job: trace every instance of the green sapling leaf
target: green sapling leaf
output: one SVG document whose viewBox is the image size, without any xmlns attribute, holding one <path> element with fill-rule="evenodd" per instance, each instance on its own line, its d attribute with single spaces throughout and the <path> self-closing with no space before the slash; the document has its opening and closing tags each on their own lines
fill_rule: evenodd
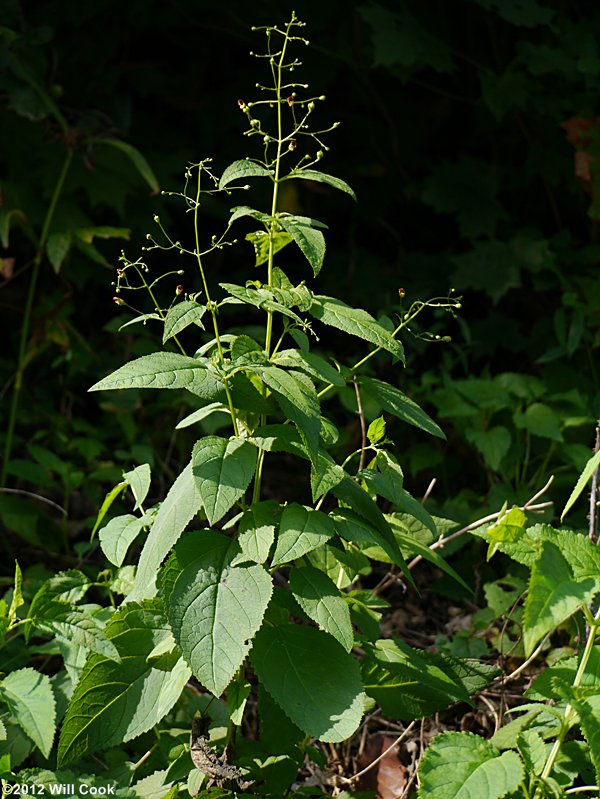
<svg viewBox="0 0 600 799">
<path fill-rule="evenodd" d="M 236 180 L 245 180 L 252 177 L 273 177 L 273 171 L 256 162 L 248 159 L 233 161 L 224 171 L 219 181 L 219 189 L 223 189 L 232 182 Z"/>
<path fill-rule="evenodd" d="M 291 173 L 282 179 L 284 180 L 297 179 L 310 180 L 331 186 L 350 195 L 357 202 L 356 194 L 348 184 L 339 178 L 333 176 L 316 170 L 308 169 L 301 169 Z"/>
<path fill-rule="evenodd" d="M 172 307 L 167 314 L 164 322 L 163 339 L 163 344 L 171 338 L 177 335 L 186 328 L 193 324 L 204 330 L 204 326 L 201 320 L 206 310 L 206 306 L 198 303 L 192 300 L 183 300 Z"/>
<path fill-rule="evenodd" d="M 219 521 L 245 492 L 255 472 L 257 456 L 257 449 L 245 439 L 239 438 L 227 439 L 215 436 L 209 436 L 197 442 L 193 449 L 192 462 L 193 475 L 210 526 Z"/>
</svg>

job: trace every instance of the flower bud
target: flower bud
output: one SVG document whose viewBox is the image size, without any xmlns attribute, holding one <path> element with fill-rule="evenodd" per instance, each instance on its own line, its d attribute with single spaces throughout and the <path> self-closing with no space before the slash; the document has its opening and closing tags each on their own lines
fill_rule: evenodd
<svg viewBox="0 0 600 799">
<path fill-rule="evenodd" d="M 114 303 L 120 306 L 124 305 L 126 303 L 119 297 L 115 296 L 112 298 Z"/>
<path fill-rule="evenodd" d="M 405 297 L 406 292 L 404 288 L 399 288 L 398 291 L 399 296 L 401 299 Z"/>
<path fill-rule="evenodd" d="M 288 149 L 289 151 L 293 151 L 297 149 L 297 140 L 293 139 L 289 141 Z"/>
<path fill-rule="evenodd" d="M 294 101 L 294 95 L 290 95 L 287 99 L 288 105 L 291 106 L 293 105 Z"/>
<path fill-rule="evenodd" d="M 117 274 L 119 278 L 123 278 L 125 275 L 125 270 L 121 268 L 117 268 Z"/>
<path fill-rule="evenodd" d="M 183 293 L 184 288 L 183 285 L 180 284 L 176 286 L 175 293 L 178 296 Z"/>
<path fill-rule="evenodd" d="M 246 104 L 244 100 L 242 99 L 238 99 L 237 102 L 240 109 L 243 110 L 246 108 Z"/>
</svg>

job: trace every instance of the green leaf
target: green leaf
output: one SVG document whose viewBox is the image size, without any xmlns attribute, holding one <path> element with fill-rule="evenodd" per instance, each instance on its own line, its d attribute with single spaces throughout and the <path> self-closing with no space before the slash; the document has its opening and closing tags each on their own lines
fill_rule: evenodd
<svg viewBox="0 0 600 799">
<path fill-rule="evenodd" d="M 127 481 L 123 481 L 110 490 L 106 495 L 99 510 L 91 535 L 91 539 L 93 539 L 105 516 L 113 503 L 122 492 L 126 489 L 128 485 Z"/>
<path fill-rule="evenodd" d="M 355 309 L 334 298 L 322 295 L 315 295 L 313 303 L 309 310 L 310 315 L 325 324 L 331 326 L 367 341 L 379 348 L 385 349 L 404 363 L 405 359 L 402 344 L 393 337 L 388 330 L 381 325 L 368 313 L 362 309 Z"/>
<path fill-rule="evenodd" d="M 167 714 L 178 699 L 191 674 L 189 669 L 175 651 L 170 659 L 148 660 L 151 653 L 171 637 L 160 600 L 148 600 L 141 604 L 129 603 L 120 607 L 105 627 L 106 635 L 113 641 L 121 656 L 120 664 L 95 653 L 89 656 L 76 687 L 63 723 L 58 748 L 58 766 L 63 766 L 87 754 L 110 748 L 132 739 L 149 730 Z"/>
<path fill-rule="evenodd" d="M 171 338 L 177 335 L 191 324 L 194 324 L 204 330 L 204 326 L 201 321 L 202 317 L 206 311 L 206 306 L 198 303 L 192 300 L 183 300 L 171 308 L 167 313 L 164 324 L 163 337 L 163 344 Z"/>
<path fill-rule="evenodd" d="M 35 744 L 45 757 L 49 756 L 54 737 L 56 724 L 56 704 L 49 677 L 30 668 L 22 668 L 11 672 L 0 683 L 0 696 L 9 708 L 12 717 L 26 734 Z"/>
<path fill-rule="evenodd" d="M 123 478 L 131 489 L 136 501 L 134 508 L 135 511 L 142 505 L 149 491 L 151 479 L 151 471 L 149 463 L 144 463 L 127 472 L 123 472 Z"/>
<path fill-rule="evenodd" d="M 319 441 L 320 423 L 320 405 L 314 385 L 310 379 L 300 373 L 283 370 L 275 366 L 259 367 L 255 369 L 265 383 L 272 391 L 278 404 L 286 417 L 292 420 L 306 439 L 310 453 L 316 455 Z"/>
<path fill-rule="evenodd" d="M 374 378 L 361 377 L 359 383 L 366 393 L 380 404 L 384 410 L 406 422 L 442 439 L 446 438 L 445 434 L 435 422 L 412 400 L 401 391 L 388 383 Z"/>
<path fill-rule="evenodd" d="M 155 595 L 155 577 L 160 565 L 189 523 L 202 506 L 202 499 L 192 471 L 192 463 L 189 463 L 174 482 L 156 514 L 151 529 L 140 556 L 134 589 L 127 600 L 138 600 Z"/>
<path fill-rule="evenodd" d="M 296 503 L 291 503 L 285 507 L 282 515 L 276 547 L 271 566 L 278 566 L 284 563 L 288 563 L 317 548 L 330 539 L 335 533 L 334 525 L 331 519 L 321 511 L 306 507 Z"/>
<path fill-rule="evenodd" d="M 266 225 L 273 219 L 269 215 L 247 206 L 238 206 L 231 209 L 231 215 L 227 225 L 231 226 L 237 219 L 248 216 L 262 222 Z"/>
<path fill-rule="evenodd" d="M 46 245 L 46 251 L 55 273 L 58 274 L 63 263 L 70 249 L 72 238 L 70 232 L 62 232 L 60 233 L 54 233 L 49 236 Z"/>
<path fill-rule="evenodd" d="M 296 369 L 300 369 L 304 371 L 312 377 L 334 385 L 341 386 L 345 386 L 345 381 L 338 371 L 323 358 L 310 352 L 302 352 L 298 350 L 289 349 L 280 351 L 273 357 L 272 362 L 281 366 Z"/>
<path fill-rule="evenodd" d="M 94 144 L 107 145 L 123 152 L 130 160 L 141 176 L 151 188 L 153 194 L 159 194 L 160 188 L 156 176 L 144 156 L 140 153 L 138 149 L 126 142 L 112 138 L 103 138 L 94 138 L 89 141 Z"/>
<path fill-rule="evenodd" d="M 353 734 L 359 725 L 363 714 L 364 696 L 357 662 L 331 636 L 314 628 L 288 624 L 277 626 L 264 626 L 256 636 L 251 655 L 251 662 L 263 686 L 295 725 L 310 735 L 324 741 L 335 742 L 345 740 Z"/>
<path fill-rule="evenodd" d="M 320 628 L 334 637 L 344 648 L 347 652 L 351 651 L 354 641 L 353 630 L 350 615 L 349 607 L 331 578 L 319 569 L 309 566 L 293 568 L 290 572 L 289 577 L 290 587 L 295 598 L 307 615 L 318 624 Z"/>
<path fill-rule="evenodd" d="M 264 563 L 267 558 L 275 537 L 275 531 L 280 513 L 280 506 L 275 501 L 264 501 L 255 503 L 245 511 L 239 523 L 238 532 L 238 542 L 244 557 L 257 563 Z"/>
<path fill-rule="evenodd" d="M 248 653 L 252 639 L 260 626 L 272 592 L 272 581 L 267 571 L 260 565 L 233 566 L 232 561 L 240 551 L 235 542 L 219 533 L 207 530 L 191 535 L 179 543 L 167 565 L 164 583 L 170 624 L 174 635 L 194 674 L 207 689 L 217 696 L 223 692 Z"/>
<path fill-rule="evenodd" d="M 230 164 L 224 171 L 219 181 L 219 189 L 223 189 L 232 182 L 236 180 L 240 180 L 244 181 L 248 178 L 253 177 L 273 177 L 273 171 L 254 161 L 248 159 L 246 160 L 237 160 Z"/>
<path fill-rule="evenodd" d="M 598 451 L 588 460 L 567 502 L 561 515 L 561 523 L 567 513 L 579 497 L 596 470 L 600 467 L 600 451 Z"/>
<path fill-rule="evenodd" d="M 17 611 L 24 603 L 22 592 L 22 571 L 17 561 L 15 559 L 15 570 L 13 594 L 10 607 L 8 611 L 8 619 L 11 624 L 17 620 Z"/>
<path fill-rule="evenodd" d="M 28 237 L 35 242 L 36 237 L 30 226 L 26 216 L 21 210 L 17 208 L 6 210 L 0 210 L 0 242 L 6 250 L 9 246 L 9 238 L 11 225 L 16 222 L 22 226 L 26 230 Z"/>
<path fill-rule="evenodd" d="M 230 416 L 231 414 L 229 408 L 221 402 L 213 402 L 215 403 L 210 403 L 185 417 L 175 426 L 175 429 L 182 429 L 197 423 L 208 417 L 214 413 L 223 413 Z"/>
<path fill-rule="evenodd" d="M 331 175 L 316 170 L 308 169 L 302 170 L 294 171 L 282 179 L 282 181 L 293 179 L 302 179 L 310 180 L 331 186 L 350 195 L 356 202 L 357 198 L 351 187 L 344 181 Z"/>
<path fill-rule="evenodd" d="M 270 242 L 272 241 L 273 254 L 277 253 L 293 240 L 289 234 L 283 231 L 272 231 L 270 234 L 263 230 L 246 234 L 245 239 L 253 244 L 255 252 L 255 267 L 268 262 L 270 249 Z"/>
<path fill-rule="evenodd" d="M 525 655 L 529 656 L 542 637 L 555 628 L 579 609 L 582 605 L 590 603 L 600 587 L 600 577 L 574 580 L 573 572 L 558 547 L 549 542 L 545 542 L 540 557 L 533 565 L 525 605 L 523 622 Z"/>
<path fill-rule="evenodd" d="M 220 399 L 223 392 L 222 382 L 208 367 L 208 361 L 169 352 L 157 352 L 136 359 L 123 366 L 91 387 L 89 391 L 137 388 L 174 389 L 184 388 L 208 400 Z"/>
<path fill-rule="evenodd" d="M 195 443 L 192 456 L 193 473 L 209 524 L 212 525 L 219 521 L 245 492 L 255 472 L 257 456 L 257 449 L 245 439 L 235 438 L 227 439 L 215 436 L 208 436 Z"/>
<path fill-rule="evenodd" d="M 541 403 L 534 403 L 526 409 L 525 413 L 520 413 L 514 414 L 514 423 L 517 428 L 524 429 L 533 435 L 557 441 L 562 441 L 563 437 L 561 432 L 560 419 L 553 409 L 546 405 Z"/>
<path fill-rule="evenodd" d="M 466 437 L 469 442 L 473 444 L 482 455 L 487 465 L 494 471 L 498 471 L 504 457 L 509 451 L 512 441 L 511 435 L 506 427 L 502 426 L 495 426 L 485 430 L 481 430 L 470 428 L 466 431 Z"/>
<path fill-rule="evenodd" d="M 500 799 L 516 791 L 524 777 L 524 770 L 521 760 L 515 752 L 507 751 L 502 754 L 490 743 L 477 735 L 466 732 L 445 732 L 435 738 L 428 747 L 419 767 L 420 786 L 418 799 Z"/>
<path fill-rule="evenodd" d="M 109 561 L 116 566 L 122 565 L 130 545 L 139 534 L 147 522 L 144 518 L 137 517 L 130 514 L 126 514 L 114 518 L 105 526 L 100 530 L 99 539 L 102 550 Z"/>
<path fill-rule="evenodd" d="M 306 222 L 305 218 L 291 215 L 278 216 L 277 221 L 293 239 L 312 267 L 315 278 L 320 271 L 324 260 L 326 248 L 325 239 L 321 231 L 316 229 Z"/>
<path fill-rule="evenodd" d="M 114 645 L 107 637 L 103 628 L 103 624 L 98 617 L 79 607 L 47 597 L 44 602 L 36 603 L 35 615 L 31 614 L 31 624 L 41 632 L 63 638 L 71 644 L 102 655 L 112 660 L 120 660 L 119 652 Z"/>
<path fill-rule="evenodd" d="M 387 536 L 383 535 L 380 529 L 376 527 L 369 521 L 349 508 L 340 508 L 331 512 L 330 517 L 332 521 L 337 535 L 348 541 L 361 544 L 370 544 L 380 548 L 391 563 L 397 563 L 399 551 L 396 546 L 391 546 Z"/>
<path fill-rule="evenodd" d="M 376 444 L 386 437 L 386 424 L 383 415 L 370 422 L 367 432 L 367 436 L 371 444 Z"/>
<path fill-rule="evenodd" d="M 586 696 L 582 691 L 578 691 L 582 695 L 571 700 L 576 711 L 579 717 L 579 724 L 589 746 L 589 754 L 595 769 L 597 783 L 600 784 L 600 694 L 590 696 Z"/>
</svg>

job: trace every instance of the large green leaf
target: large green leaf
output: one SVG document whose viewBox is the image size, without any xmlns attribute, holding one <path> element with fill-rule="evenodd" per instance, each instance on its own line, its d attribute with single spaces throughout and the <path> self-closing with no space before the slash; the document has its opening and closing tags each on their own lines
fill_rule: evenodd
<svg viewBox="0 0 600 799">
<path fill-rule="evenodd" d="M 306 439 L 310 453 L 315 455 L 318 448 L 320 427 L 320 406 L 314 385 L 310 379 L 301 373 L 294 371 L 287 371 L 275 366 L 256 368 L 257 372 L 273 393 L 278 404 L 286 417 L 292 420 Z"/>
<path fill-rule="evenodd" d="M 65 765 L 89 752 L 93 752 L 113 747 L 138 736 L 150 729 L 168 713 L 179 698 L 191 672 L 176 650 L 171 651 L 168 642 L 173 640 L 159 600 L 147 600 L 140 605 L 132 603 L 122 606 L 107 624 L 105 631 L 122 656 L 120 664 L 96 654 L 90 655 L 80 677 L 63 723 L 58 749 L 58 766 Z M 160 659 L 149 658 L 158 647 L 166 652 Z"/>
<path fill-rule="evenodd" d="M 302 169 L 291 173 L 282 180 L 297 179 L 304 179 L 322 183 L 331 186 L 348 194 L 356 201 L 357 199 L 355 194 L 351 187 L 344 181 L 336 177 L 317 170 L 307 169 Z"/>
<path fill-rule="evenodd" d="M 112 660 L 120 660 L 119 653 L 115 646 L 107 637 L 102 623 L 98 617 L 77 606 L 58 600 L 46 595 L 42 601 L 36 603 L 35 612 L 29 614 L 32 626 L 40 632 L 63 637 L 72 644 L 100 654 Z"/>
<path fill-rule="evenodd" d="M 280 511 L 279 505 L 273 501 L 254 502 L 244 513 L 239 523 L 238 530 L 238 541 L 242 552 L 242 556 L 257 563 L 264 563 L 267 558 L 275 537 L 275 530 L 279 521 Z"/>
<path fill-rule="evenodd" d="M 219 188 L 223 189 L 232 182 L 236 180 L 240 180 L 244 181 L 248 178 L 253 177 L 272 177 L 273 171 L 254 161 L 248 159 L 246 160 L 237 160 L 230 164 L 224 171 L 219 181 Z"/>
<path fill-rule="evenodd" d="M 577 691 L 571 700 L 578 715 L 581 729 L 588 743 L 590 755 L 595 770 L 597 783 L 600 784 L 600 694 L 590 696 L 586 696 L 584 691 Z"/>
<path fill-rule="evenodd" d="M 192 324 L 204 329 L 201 319 L 206 311 L 206 306 L 198 303 L 192 300 L 183 300 L 172 307 L 168 312 L 164 321 L 163 340 L 163 344 L 168 340 L 178 334 Z"/>
<path fill-rule="evenodd" d="M 277 543 L 272 562 L 272 566 L 290 562 L 319 547 L 335 534 L 334 524 L 328 516 L 321 511 L 306 507 L 296 503 L 291 503 L 284 509 L 281 519 Z"/>
<path fill-rule="evenodd" d="M 272 592 L 272 582 L 269 573 L 259 564 L 235 566 L 231 563 L 240 551 L 237 544 L 222 534 L 207 530 L 188 536 L 178 544 L 166 567 L 163 585 L 166 596 L 169 620 L 175 637 L 194 674 L 207 689 L 217 696 L 223 692 L 248 653 L 252 639 L 260 626 Z"/>
<path fill-rule="evenodd" d="M 91 387 L 89 391 L 136 388 L 179 389 L 184 388 L 209 401 L 221 399 L 224 391 L 222 382 L 208 366 L 208 361 L 169 352 L 156 352 L 136 359 L 123 366 Z"/>
<path fill-rule="evenodd" d="M 101 548 L 108 560 L 117 567 L 122 565 L 130 545 L 139 534 L 147 522 L 144 518 L 128 514 L 115 517 L 100 530 L 99 537 Z"/>
<path fill-rule="evenodd" d="M 600 587 L 600 576 L 575 580 L 571 569 L 558 547 L 549 542 L 544 542 L 540 558 L 533 564 L 525 605 L 523 622 L 525 655 L 529 656 L 541 638 L 560 624 L 584 604 L 589 604 Z"/>
<path fill-rule="evenodd" d="M 202 499 L 192 472 L 192 463 L 189 463 L 174 482 L 157 513 L 139 559 L 135 586 L 127 600 L 138 600 L 155 595 L 155 583 L 156 574 L 163 560 L 202 505 Z"/>
<path fill-rule="evenodd" d="M 411 399 L 400 390 L 386 382 L 373 378 L 361 377 L 359 383 L 368 395 L 377 401 L 386 411 L 408 423 L 426 431 L 437 437 L 445 439 L 445 434 L 437 424 Z"/>
<path fill-rule="evenodd" d="M 277 627 L 265 625 L 256 636 L 251 655 L 251 662 L 263 686 L 296 726 L 308 734 L 324 741 L 336 742 L 348 739 L 359 726 L 363 713 L 364 697 L 358 664 L 332 637 L 315 628 L 289 624 L 283 624 Z"/>
<path fill-rule="evenodd" d="M 218 522 L 244 493 L 253 477 L 256 466 L 257 449 L 245 439 L 239 438 L 226 439 L 218 436 L 209 436 L 202 439 L 195 444 L 192 457 L 193 475 L 210 525 Z"/>
<path fill-rule="evenodd" d="M 56 702 L 49 677 L 29 667 L 14 670 L 0 682 L 0 699 L 8 706 L 12 718 L 40 750 L 45 757 L 49 756 L 55 734 L 56 718 Z"/>
<path fill-rule="evenodd" d="M 466 732 L 446 732 L 436 737 L 428 747 L 419 767 L 420 787 L 418 795 L 419 799 L 500 799 L 516 791 L 524 777 L 523 765 L 518 755 L 513 751 L 508 751 L 501 754 L 497 748 L 479 736 Z"/>
<path fill-rule="evenodd" d="M 337 299 L 322 295 L 316 295 L 309 312 L 312 316 L 323 323 L 365 340 L 373 344 L 377 347 L 385 349 L 404 363 L 404 351 L 401 343 L 394 338 L 387 329 L 380 324 L 367 312 L 362 309 L 356 309 L 349 306 Z"/>
<path fill-rule="evenodd" d="M 307 615 L 341 644 L 347 652 L 351 651 L 354 641 L 353 630 L 350 615 L 349 606 L 340 593 L 332 579 L 321 570 L 311 566 L 304 566 L 291 569 L 289 577 L 290 587 L 295 598 Z"/>
<path fill-rule="evenodd" d="M 293 239 L 308 261 L 311 266 L 316 277 L 320 271 L 324 260 L 326 248 L 325 239 L 321 231 L 312 226 L 305 218 L 291 215 L 287 215 L 278 217 L 277 221 Z"/>
</svg>

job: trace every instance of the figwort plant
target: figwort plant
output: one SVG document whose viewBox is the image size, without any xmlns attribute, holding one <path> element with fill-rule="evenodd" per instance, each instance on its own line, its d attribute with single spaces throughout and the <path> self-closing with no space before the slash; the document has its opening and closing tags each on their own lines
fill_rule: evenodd
<svg viewBox="0 0 600 799">
<path fill-rule="evenodd" d="M 26 605 L 18 565 L 11 603 L 0 602 L 0 619 L 7 646 L 19 654 L 16 633 L 50 635 L 56 640 L 46 652 L 62 655 L 66 668 L 51 679 L 29 667 L 18 668 L 0 682 L 0 698 L 13 716 L 0 716 L 0 741 L 14 735 L 8 754 L 0 747 L 0 777 L 25 784 L 92 782 L 93 756 L 154 730 L 156 736 L 136 763 L 106 758 L 102 775 L 106 785 L 127 778 L 120 796 L 175 796 L 183 786 L 203 796 L 327 796 L 326 787 L 348 798 L 356 777 L 329 772 L 321 788 L 294 787 L 299 769 L 310 759 L 323 769 L 327 760 L 317 741 L 335 744 L 349 739 L 376 708 L 388 717 L 407 723 L 471 698 L 495 680 L 502 688 L 538 657 L 557 627 L 572 617 L 588 621 L 581 652 L 545 670 L 528 691 L 529 703 L 489 741 L 471 733 L 445 732 L 433 740 L 419 766 L 419 796 L 436 799 L 517 797 L 531 799 L 595 790 L 584 782 L 600 765 L 598 738 L 600 649 L 594 645 L 600 618 L 592 604 L 600 588 L 600 556 L 593 542 L 576 532 L 528 524 L 526 512 L 537 509 L 536 496 L 522 509 L 505 510 L 441 539 L 437 530 L 451 530 L 446 520 L 435 520 L 407 490 L 382 414 L 367 423 L 362 409 L 366 399 L 389 415 L 443 439 L 439 426 L 395 385 L 369 375 L 363 367 L 377 354 L 405 362 L 399 335 L 428 306 L 452 312 L 460 305 L 453 297 L 413 303 L 393 324 L 291 280 L 280 265 L 294 246 L 317 278 L 325 259 L 324 224 L 280 209 L 280 189 L 289 180 L 316 181 L 355 197 L 345 181 L 315 169 L 327 149 L 324 137 L 337 126 L 314 127 L 313 116 L 321 100 L 289 76 L 301 63 L 289 53 L 293 45 L 307 44 L 295 15 L 284 27 L 266 27 L 267 53 L 262 56 L 272 76 L 256 102 L 237 101 L 248 122 L 247 135 L 261 144 L 261 157 L 234 161 L 218 178 L 209 159 L 188 166 L 179 198 L 191 218 L 192 244 L 173 239 L 160 221 L 145 250 L 177 254 L 189 289 L 191 263 L 197 270 L 197 291 L 186 291 L 182 280 L 168 309 L 162 306 L 146 261 L 121 259 L 114 300 L 124 306 L 127 291 L 148 291 L 154 308 L 131 321 L 159 320 L 168 349 L 135 359 L 95 385 L 93 391 L 133 388 L 185 389 L 198 407 L 176 426 L 222 432 L 198 437 L 188 462 L 157 507 L 145 507 L 152 477 L 147 463 L 134 468 L 107 496 L 96 522 L 103 554 L 119 571 L 101 573 L 94 584 L 78 569 L 60 573 L 45 583 Z M 531 572 L 520 619 L 525 662 L 509 676 L 490 664 L 444 652 L 417 651 L 398 638 L 380 638 L 379 620 L 387 602 L 360 581 L 378 561 L 412 585 L 411 569 L 423 557 L 462 582 L 437 551 L 449 539 L 478 527 L 493 553 L 501 550 Z M 232 231 L 241 219 L 257 228 L 246 235 L 258 271 L 244 284 L 209 284 L 205 263 L 209 255 L 237 244 Z M 205 234 L 201 213 L 205 200 L 228 197 L 259 179 L 272 191 L 267 209 L 237 205 L 218 235 Z M 353 390 L 363 435 L 359 447 L 348 452 L 338 436 L 336 391 Z M 350 365 L 318 351 L 328 327 L 358 338 L 365 353 Z M 269 465 L 284 457 L 292 479 L 306 487 L 305 502 L 269 491 Z M 14 771 L 35 746 L 49 759 L 56 729 L 62 720 L 54 770 Z M 133 511 L 102 524 L 109 507 L 127 487 L 136 499 Z M 79 604 L 90 587 L 108 591 L 112 607 Z M 137 770 L 159 750 L 169 764 L 138 780 Z M 137 563 L 125 564 L 131 545 L 147 530 Z M 230 311 L 243 310 L 244 329 L 230 321 Z M 248 714 L 260 720 L 259 727 L 244 722 Z"/>
</svg>

